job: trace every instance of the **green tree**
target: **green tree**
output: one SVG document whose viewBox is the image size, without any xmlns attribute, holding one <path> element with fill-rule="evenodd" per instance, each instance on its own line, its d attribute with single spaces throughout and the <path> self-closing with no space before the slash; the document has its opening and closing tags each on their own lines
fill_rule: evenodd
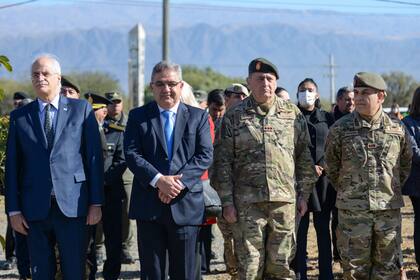
<svg viewBox="0 0 420 280">
<path fill-rule="evenodd" d="M 390 107 L 394 101 L 398 103 L 401 107 L 407 107 L 411 102 L 412 97 L 415 90 L 420 84 L 413 77 L 402 72 L 391 72 L 388 74 L 381 74 L 387 84 L 388 89 L 387 92 L 387 98 L 385 99 L 384 106 L 386 107 Z"/>
<path fill-rule="evenodd" d="M 89 92 L 94 92 L 100 94 L 104 94 L 105 92 L 116 91 L 122 94 L 122 89 L 118 80 L 113 76 L 106 72 L 94 71 L 92 72 L 73 72 L 65 75 L 70 77 L 76 81 L 79 85 L 81 90 L 81 94 Z"/>
</svg>

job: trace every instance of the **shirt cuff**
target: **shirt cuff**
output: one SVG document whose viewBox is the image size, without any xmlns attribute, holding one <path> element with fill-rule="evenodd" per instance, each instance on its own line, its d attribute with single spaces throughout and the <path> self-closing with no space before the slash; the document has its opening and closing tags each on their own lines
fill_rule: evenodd
<svg viewBox="0 0 420 280">
<path fill-rule="evenodd" d="M 14 216 L 22 213 L 20 212 L 22 211 L 12 211 L 10 212 L 9 213 L 9 217 Z"/>
<path fill-rule="evenodd" d="M 149 184 L 153 187 L 155 188 L 157 187 L 156 185 L 157 181 L 161 178 L 160 177 L 164 176 L 160 173 L 156 174 L 156 175 Z"/>
</svg>

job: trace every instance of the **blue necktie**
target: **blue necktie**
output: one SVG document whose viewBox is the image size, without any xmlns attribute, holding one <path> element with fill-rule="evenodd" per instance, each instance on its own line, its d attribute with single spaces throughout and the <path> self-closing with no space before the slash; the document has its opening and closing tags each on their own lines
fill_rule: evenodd
<svg viewBox="0 0 420 280">
<path fill-rule="evenodd" d="M 173 141 L 173 137 L 174 123 L 172 119 L 172 114 L 174 114 L 170 111 L 166 110 L 167 111 L 163 111 L 162 113 L 165 119 L 164 129 L 165 137 L 169 160 L 173 159 L 172 158 Z"/>
<path fill-rule="evenodd" d="M 54 133 L 52 125 L 51 113 L 51 104 L 47 104 L 45 107 L 45 110 L 44 129 L 48 145 L 48 149 L 51 149 L 53 144 L 54 137 Z"/>
</svg>

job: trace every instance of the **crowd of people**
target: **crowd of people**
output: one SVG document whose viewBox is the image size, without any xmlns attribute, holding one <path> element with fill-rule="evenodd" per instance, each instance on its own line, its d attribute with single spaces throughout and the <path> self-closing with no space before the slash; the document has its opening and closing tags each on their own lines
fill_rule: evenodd
<svg viewBox="0 0 420 280">
<path fill-rule="evenodd" d="M 343 87 L 338 90 L 332 111 L 322 109 L 318 84 L 311 78 L 305 78 L 296 87 L 296 106 L 290 99 L 290 92 L 276 84 L 280 77 L 277 67 L 267 59 L 257 58 L 249 63 L 246 83 L 234 83 L 225 88 L 206 92 L 194 89 L 183 80 L 181 66 L 163 61 L 153 67 L 150 83 L 154 101 L 130 111 L 128 117 L 123 113 L 123 100 L 118 92 L 86 93 L 82 99 L 80 86 L 69 77 L 62 76 L 58 59 L 52 55 L 40 55 L 32 63 L 31 76 L 36 99 L 31 101 L 22 91 L 13 94 L 16 110 L 11 112 L 6 157 L 5 197 L 8 222 L 5 270 L 17 265 L 20 279 L 94 279 L 101 264 L 104 279 L 119 279 L 122 263 L 135 263 L 130 251 L 137 235 L 141 279 L 199 279 L 210 270 L 212 228 L 216 223 L 223 235 L 226 270 L 232 279 L 307 279 L 307 241 L 311 212 L 318 250 L 319 280 L 334 279 L 332 265 L 334 261 L 341 263 L 344 279 L 404 279 L 404 262 L 401 250 L 401 209 L 404 205 L 402 195 L 410 196 L 414 211 L 414 244 L 417 264 L 420 264 L 420 193 L 417 189 L 420 157 L 420 87 L 415 91 L 408 116 L 403 118 L 394 108 L 388 116 L 381 107 L 387 95 L 387 85 L 380 75 L 367 72 L 355 73 L 353 87 Z M 221 200 L 221 216 L 206 216 L 203 193 L 214 188 Z M 134 229 L 131 219 L 137 222 L 137 233 Z"/>
</svg>

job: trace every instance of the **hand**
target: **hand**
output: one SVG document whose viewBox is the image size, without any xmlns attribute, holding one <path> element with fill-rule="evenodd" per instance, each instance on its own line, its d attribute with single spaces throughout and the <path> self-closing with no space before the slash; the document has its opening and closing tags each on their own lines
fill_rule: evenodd
<svg viewBox="0 0 420 280">
<path fill-rule="evenodd" d="M 94 225 L 98 223 L 101 219 L 102 215 L 101 208 L 101 206 L 90 205 L 89 207 L 87 219 L 86 225 Z"/>
<path fill-rule="evenodd" d="M 24 235 L 27 235 L 28 233 L 27 229 L 29 229 L 29 227 L 23 215 L 19 213 L 20 214 L 13 215 L 9 217 L 11 226 L 12 226 L 13 230 L 20 233 Z"/>
<path fill-rule="evenodd" d="M 319 178 L 322 174 L 324 169 L 322 166 L 316 165 L 315 164 L 315 168 L 318 176 Z"/>
<path fill-rule="evenodd" d="M 236 206 L 230 205 L 229 206 L 223 207 L 223 216 L 228 223 L 232 224 L 237 222 L 237 211 L 235 207 Z"/>
<path fill-rule="evenodd" d="M 158 193 L 159 199 L 160 199 L 162 203 L 167 204 L 169 204 L 170 203 L 172 199 L 168 196 L 159 190 L 158 189 Z"/>
<path fill-rule="evenodd" d="M 297 208 L 298 214 L 302 217 L 304 216 L 308 209 L 307 203 L 306 200 L 301 197 L 299 197 L 297 203 Z"/>
<path fill-rule="evenodd" d="M 156 186 L 159 190 L 160 191 L 171 199 L 173 199 L 181 192 L 183 188 L 182 185 L 179 180 L 182 178 L 182 173 L 181 175 L 167 176 L 161 176 L 158 181 L 157 180 Z"/>
</svg>

